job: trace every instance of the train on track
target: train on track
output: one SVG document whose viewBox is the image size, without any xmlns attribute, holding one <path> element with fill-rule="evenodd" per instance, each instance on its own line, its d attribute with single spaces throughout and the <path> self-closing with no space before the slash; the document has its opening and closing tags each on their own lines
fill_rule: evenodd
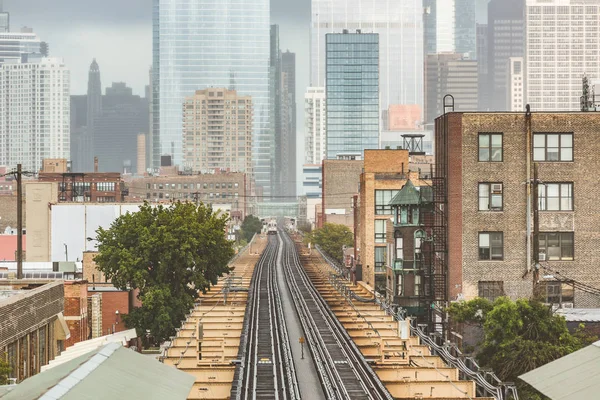
<svg viewBox="0 0 600 400">
<path fill-rule="evenodd" d="M 277 233 L 277 221 L 274 219 L 272 219 L 268 221 L 267 226 L 267 234 L 270 235 L 276 235 Z"/>
</svg>

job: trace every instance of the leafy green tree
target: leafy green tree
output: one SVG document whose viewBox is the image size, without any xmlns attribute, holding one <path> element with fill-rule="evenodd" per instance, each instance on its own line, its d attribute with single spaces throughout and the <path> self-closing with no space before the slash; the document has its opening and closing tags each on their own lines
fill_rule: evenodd
<svg viewBox="0 0 600 400">
<path fill-rule="evenodd" d="M 2 353 L 4 354 L 0 354 L 0 385 L 7 385 L 9 382 L 10 373 L 11 369 L 9 364 L 8 361 L 8 357 L 6 353 Z"/>
<path fill-rule="evenodd" d="M 242 237 L 247 241 L 245 242 L 250 242 L 255 233 L 260 233 L 262 228 L 262 223 L 259 218 L 252 215 L 247 215 L 241 225 Z"/>
<path fill-rule="evenodd" d="M 484 338 L 479 347 L 477 358 L 480 366 L 492 369 L 502 381 L 517 382 L 520 397 L 533 400 L 547 399 L 544 396 L 525 383 L 518 380 L 518 376 L 577 350 L 588 344 L 583 335 L 569 333 L 564 317 L 552 313 L 550 308 L 537 300 L 529 299 L 520 299 L 515 302 L 506 297 L 500 297 L 493 303 L 482 298 L 451 305 L 448 309 L 450 316 L 458 322 L 469 322 L 481 324 L 484 330 Z"/>
<path fill-rule="evenodd" d="M 319 245 L 321 249 L 331 257 L 343 264 L 343 259 L 342 250 L 343 246 L 348 246 L 350 247 L 354 245 L 354 236 L 352 231 L 346 226 L 341 224 L 325 223 L 322 228 L 316 229 L 305 236 L 305 241 Z"/>
<path fill-rule="evenodd" d="M 96 265 L 114 285 L 121 289 L 139 289 L 138 297 L 142 303 L 141 307 L 133 309 L 130 314 L 122 316 L 126 325 L 137 330 L 138 335 L 145 337 L 149 329 L 152 343 L 160 343 L 175 334 L 175 330 L 192 307 L 199 291 L 205 291 L 217 282 L 218 278 L 229 271 L 228 262 L 234 254 L 231 242 L 224 235 L 228 218 L 215 212 L 208 205 L 176 202 L 170 205 L 153 207 L 146 203 L 135 213 L 128 213 L 117 218 L 108 229 L 98 228 L 97 233 L 99 254 L 95 258 Z"/>
</svg>

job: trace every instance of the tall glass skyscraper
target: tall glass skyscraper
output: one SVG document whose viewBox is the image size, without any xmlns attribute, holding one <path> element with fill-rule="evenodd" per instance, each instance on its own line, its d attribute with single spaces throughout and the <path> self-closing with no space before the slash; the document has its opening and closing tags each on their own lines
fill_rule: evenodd
<svg viewBox="0 0 600 400">
<path fill-rule="evenodd" d="M 387 111 L 390 105 L 398 104 L 407 105 L 418 105 L 422 110 L 423 104 L 423 0 L 312 0 L 311 45 L 311 86 L 325 86 L 325 34 L 330 33 L 341 33 L 344 28 L 354 33 L 358 28 L 364 33 L 379 33 L 379 43 L 381 96 L 380 111 Z"/>
<path fill-rule="evenodd" d="M 182 165 L 183 104 L 186 97 L 194 95 L 195 91 L 213 87 L 226 87 L 236 91 L 241 96 L 251 96 L 254 110 L 252 155 L 245 155 L 254 159 L 254 175 L 257 185 L 263 187 L 264 195 L 271 195 L 271 162 L 273 151 L 273 131 L 269 123 L 269 101 L 270 0 L 153 0 L 153 110 L 154 162 L 156 167 L 161 155 L 171 154 L 175 164 Z"/>
<path fill-rule="evenodd" d="M 379 145 L 379 34 L 346 33 L 326 35 L 326 87 L 327 109 L 327 131 L 326 146 L 328 159 L 335 159 L 342 155 L 363 155 L 365 149 L 377 149 Z"/>
</svg>

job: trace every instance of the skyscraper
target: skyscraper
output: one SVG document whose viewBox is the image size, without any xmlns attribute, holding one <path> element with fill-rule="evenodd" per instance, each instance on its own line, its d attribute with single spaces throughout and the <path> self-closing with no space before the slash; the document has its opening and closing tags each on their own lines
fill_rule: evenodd
<svg viewBox="0 0 600 400">
<path fill-rule="evenodd" d="M 88 72 L 88 83 L 87 96 L 84 96 L 86 104 L 85 110 L 75 110 L 79 106 L 73 102 L 84 99 L 71 98 L 72 109 L 71 111 L 76 120 L 71 125 L 71 152 L 72 170 L 76 172 L 91 172 L 94 168 L 94 149 L 93 140 L 95 119 L 101 114 L 102 108 L 102 97 L 101 76 L 99 66 L 95 58 L 93 59 Z M 83 122 L 84 126 L 80 126 L 81 122 Z M 81 121 L 78 125 L 77 121 Z"/>
<path fill-rule="evenodd" d="M 149 128 L 148 107 L 148 99 L 132 94 L 132 89 L 122 82 L 113 82 L 111 86 L 106 88 L 106 95 L 101 98 L 102 106 L 100 112 L 95 115 L 92 125 L 92 132 L 94 155 L 99 159 L 99 172 L 113 172 L 132 173 L 137 171 L 137 140 L 138 134 L 148 132 Z M 94 109 L 89 107 L 90 103 L 98 100 L 88 95 L 88 121 L 91 112 L 95 113 Z"/>
<path fill-rule="evenodd" d="M 21 61 L 23 55 L 34 54 L 45 56 L 47 56 L 47 45 L 34 33 L 29 29 L 22 29 L 22 32 L 0 32 L 0 63 L 3 63 L 13 61 Z"/>
<path fill-rule="evenodd" d="M 186 98 L 183 112 L 184 128 L 184 162 L 185 168 L 195 172 L 207 173 L 212 170 L 221 169 L 237 172 L 252 173 L 252 99 L 248 96 L 238 96 L 235 90 L 228 90 L 224 88 L 212 88 L 198 91 L 193 95 Z"/>
<path fill-rule="evenodd" d="M 320 164 L 326 157 L 326 106 L 325 89 L 321 87 L 309 87 L 305 95 L 305 137 L 305 164 Z"/>
<path fill-rule="evenodd" d="M 526 0 L 527 42 L 526 67 L 527 75 L 526 83 L 527 93 L 526 99 L 533 111 L 580 111 L 580 99 L 582 95 L 582 79 L 585 74 L 592 80 L 600 78 L 599 50 L 600 46 L 600 0 L 589 0 L 585 2 L 570 0 L 556 0 L 550 3 L 537 0 Z"/>
<path fill-rule="evenodd" d="M 357 29 L 367 33 L 379 33 L 379 54 L 381 99 L 379 114 L 381 119 L 391 105 L 398 104 L 423 106 L 423 0 L 378 0 L 312 0 L 311 43 L 311 87 L 325 87 L 325 34 L 330 33 L 341 33 L 344 28 L 354 33 Z"/>
<path fill-rule="evenodd" d="M 476 34 L 476 0 L 455 0 L 455 52 L 461 54 L 462 54 L 471 59 L 477 59 Z"/>
<path fill-rule="evenodd" d="M 489 87 L 488 82 L 489 80 L 488 75 L 489 71 L 488 62 L 488 28 L 487 24 L 477 24 L 476 31 L 477 35 L 476 36 L 477 54 L 478 68 L 479 73 L 478 76 L 478 111 L 486 111 L 489 107 L 488 103 L 489 99 L 488 91 Z"/>
<path fill-rule="evenodd" d="M 509 103 L 509 107 L 508 111 L 517 112 L 525 110 L 525 86 L 524 82 L 525 72 L 523 57 L 511 57 L 509 60 L 509 70 L 507 90 L 507 98 Z"/>
<path fill-rule="evenodd" d="M 288 196 L 291 198 L 296 198 L 296 95 L 296 61 L 295 54 L 288 51 L 281 53 L 281 77 L 282 86 L 281 95 L 282 111 L 281 116 L 282 120 L 281 129 L 281 148 L 275 150 L 281 152 L 281 195 Z"/>
<path fill-rule="evenodd" d="M 29 171 L 40 171 L 44 158 L 69 158 L 70 152 L 70 80 L 69 71 L 61 59 L 35 57 L 26 57 L 25 62 L 15 62 L 5 63 L 0 66 L 0 164 L 14 167 L 19 163 L 23 164 L 23 169 Z"/>
<path fill-rule="evenodd" d="M 254 108 L 253 137 L 253 158 L 256 183 L 263 188 L 265 196 L 271 193 L 273 134 L 269 119 L 270 110 L 269 99 L 269 63 L 270 5 L 269 0 L 242 0 L 235 2 L 216 0 L 153 0 L 153 97 L 154 162 L 156 167 L 161 154 L 172 154 L 176 164 L 183 164 L 182 143 L 182 122 L 181 113 L 185 97 L 194 95 L 195 91 L 213 87 L 228 87 L 237 91 L 240 96 L 251 96 Z"/>
<path fill-rule="evenodd" d="M 272 175 L 271 184 L 272 192 L 278 195 L 282 193 L 282 177 L 281 173 L 282 153 L 280 150 L 282 146 L 282 82 L 281 55 L 279 37 L 279 26 L 274 24 L 270 29 L 270 59 L 269 63 L 270 69 L 270 105 L 271 110 L 270 115 L 271 128 L 274 136 L 271 160 Z"/>
<path fill-rule="evenodd" d="M 488 105 L 491 111 L 507 111 L 508 103 L 506 98 L 508 77 L 509 57 L 524 57 L 525 41 L 524 0 L 490 0 L 488 7 L 488 99 Z"/>
<path fill-rule="evenodd" d="M 426 82 L 427 89 L 426 96 L 426 123 L 433 123 L 436 118 L 444 113 L 443 100 L 444 96 L 450 93 L 454 98 L 454 111 L 460 112 L 465 111 L 477 111 L 478 105 L 478 68 L 477 61 L 463 58 L 463 54 L 453 53 L 442 53 L 427 55 Z"/>
<path fill-rule="evenodd" d="M 378 115 L 379 105 L 379 34 L 346 33 L 337 34 L 330 33 L 326 35 L 326 63 L 327 133 L 326 143 L 328 159 L 335 159 L 342 155 L 363 155 L 365 149 L 377 149 L 379 145 L 379 119 Z"/>
</svg>

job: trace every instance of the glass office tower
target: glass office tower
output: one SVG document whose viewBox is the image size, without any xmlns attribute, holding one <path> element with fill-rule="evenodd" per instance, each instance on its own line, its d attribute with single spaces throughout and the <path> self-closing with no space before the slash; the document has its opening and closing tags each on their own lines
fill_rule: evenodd
<svg viewBox="0 0 600 400">
<path fill-rule="evenodd" d="M 343 155 L 363 155 L 365 149 L 377 149 L 379 144 L 379 34 L 346 33 L 326 35 L 326 87 L 327 109 L 327 134 L 326 143 L 328 159 L 335 159 Z"/>
<path fill-rule="evenodd" d="M 186 97 L 194 95 L 195 91 L 213 87 L 225 87 L 236 91 L 241 96 L 251 96 L 254 107 L 253 138 L 252 157 L 254 162 L 254 175 L 257 185 L 263 187 L 265 196 L 271 194 L 271 162 L 273 151 L 273 131 L 269 124 L 269 102 L 270 0 L 153 0 L 153 100 L 154 166 L 158 167 L 162 155 L 172 155 L 175 164 L 183 165 L 182 142 L 183 101 Z"/>
<path fill-rule="evenodd" d="M 343 28 L 353 32 L 358 29 L 365 33 L 379 33 L 381 98 L 380 106 L 382 121 L 391 105 L 417 105 L 421 110 L 424 104 L 423 73 L 423 0 L 311 0 L 312 10 L 311 33 L 311 87 L 325 86 L 325 34 L 330 33 L 342 33 Z"/>
</svg>

